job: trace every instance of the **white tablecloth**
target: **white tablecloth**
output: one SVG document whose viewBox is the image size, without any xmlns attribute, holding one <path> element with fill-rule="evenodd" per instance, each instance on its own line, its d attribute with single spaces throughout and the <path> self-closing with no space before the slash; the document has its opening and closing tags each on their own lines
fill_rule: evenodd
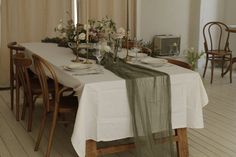
<svg viewBox="0 0 236 157">
<path fill-rule="evenodd" d="M 42 57 L 54 66 L 56 72 L 60 82 L 65 85 L 73 88 L 78 91 L 82 90 L 73 133 L 72 138 L 72 143 L 76 151 L 80 157 L 85 157 L 85 148 L 86 140 L 91 139 L 98 141 L 107 141 L 120 139 L 128 137 L 132 137 L 133 133 L 132 129 L 131 116 L 126 93 L 125 80 L 118 77 L 109 71 L 104 69 L 104 74 L 80 76 L 74 76 L 69 72 L 63 70 L 62 66 L 70 64 L 71 59 L 75 58 L 70 49 L 58 47 L 54 44 L 36 43 L 23 43 L 22 46 L 26 47 L 27 52 L 30 54 L 34 53 Z M 165 72 L 170 75 L 171 83 L 172 118 L 172 128 L 203 128 L 203 120 L 202 109 L 208 102 L 208 98 L 201 79 L 198 73 L 173 65 L 168 64 L 165 66 L 156 68 L 157 70 Z"/>
</svg>

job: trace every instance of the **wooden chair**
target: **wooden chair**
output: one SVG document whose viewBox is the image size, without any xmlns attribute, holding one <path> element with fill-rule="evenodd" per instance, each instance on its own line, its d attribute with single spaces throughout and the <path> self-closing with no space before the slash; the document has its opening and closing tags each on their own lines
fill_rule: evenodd
<svg viewBox="0 0 236 157">
<path fill-rule="evenodd" d="M 19 120 L 19 94 L 20 85 L 22 87 L 24 94 L 24 101 L 23 106 L 21 119 L 24 120 L 25 116 L 26 109 L 28 108 L 28 122 L 27 131 L 31 131 L 32 129 L 33 110 L 34 104 L 36 100 L 42 93 L 41 86 L 40 88 L 39 80 L 35 77 L 30 76 L 29 71 L 29 69 L 32 64 L 32 63 L 31 59 L 25 58 L 25 55 L 22 53 L 18 53 L 13 56 L 14 63 L 15 65 L 16 75 L 16 119 Z M 50 91 L 53 91 L 53 87 L 50 86 Z"/>
<path fill-rule="evenodd" d="M 26 48 L 17 45 L 17 42 L 10 42 L 9 44 L 8 42 L 8 47 L 10 50 L 10 87 L 11 103 L 11 109 L 12 111 L 14 109 L 13 105 L 14 107 L 14 87 L 15 73 L 13 65 L 13 55 L 26 50 L 24 49 Z"/>
<path fill-rule="evenodd" d="M 209 22 L 204 26 L 203 31 L 204 41 L 204 45 L 206 56 L 206 61 L 203 75 L 203 79 L 205 77 L 208 61 L 211 61 L 211 83 L 213 82 L 213 78 L 214 68 L 216 62 L 221 62 L 221 76 L 223 77 L 225 73 L 224 70 L 224 68 L 225 62 L 229 62 L 230 79 L 230 83 L 232 83 L 232 54 L 229 48 L 229 37 L 230 33 L 227 30 L 229 29 L 227 25 L 221 22 Z"/>
<path fill-rule="evenodd" d="M 179 66 L 187 69 L 192 69 L 191 65 L 185 62 L 177 60 L 171 59 L 167 59 L 169 63 L 171 63 Z"/>
<path fill-rule="evenodd" d="M 60 86 L 55 72 L 49 63 L 48 63 L 43 59 L 39 56 L 35 55 L 33 55 L 35 70 L 39 78 L 43 96 L 44 112 L 42 116 L 41 124 L 38 137 L 36 143 L 35 147 L 35 151 L 37 151 L 42 137 L 45 126 L 46 119 L 50 112 L 51 113 L 53 114 L 52 122 L 49 134 L 47 150 L 45 157 L 49 157 L 52 144 L 52 141 L 58 117 L 58 113 L 63 114 L 74 112 L 78 111 L 77 110 L 78 102 L 78 98 L 72 95 L 66 96 L 62 96 L 63 92 L 68 91 L 72 91 L 72 89 L 67 87 Z M 49 95 L 47 79 L 48 79 L 47 74 L 53 79 L 54 83 L 55 90 L 53 98 L 50 99 Z"/>
</svg>

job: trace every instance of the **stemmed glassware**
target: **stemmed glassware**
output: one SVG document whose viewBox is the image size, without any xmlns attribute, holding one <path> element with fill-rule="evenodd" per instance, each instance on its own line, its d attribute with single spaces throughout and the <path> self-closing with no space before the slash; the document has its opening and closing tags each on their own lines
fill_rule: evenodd
<svg viewBox="0 0 236 157">
<path fill-rule="evenodd" d="M 141 49 L 141 45 L 139 41 L 135 38 L 134 39 L 134 44 L 132 50 L 135 54 L 135 62 L 138 62 L 138 51 L 139 53 Z"/>
<path fill-rule="evenodd" d="M 99 66 L 100 64 L 101 66 L 101 61 L 103 58 L 105 53 L 104 52 L 100 50 L 100 46 L 98 45 L 93 53 L 93 55 L 97 58 Z"/>
<path fill-rule="evenodd" d="M 78 45 L 74 42 L 69 42 L 68 45 L 74 52 L 75 50 L 76 56 L 77 57 L 73 60 L 71 61 L 74 62 L 80 62 L 79 55 L 79 50 Z"/>
</svg>

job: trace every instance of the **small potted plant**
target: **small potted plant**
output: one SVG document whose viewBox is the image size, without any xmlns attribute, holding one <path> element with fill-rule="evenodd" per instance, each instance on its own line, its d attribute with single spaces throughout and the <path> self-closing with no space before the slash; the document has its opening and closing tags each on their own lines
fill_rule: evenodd
<svg viewBox="0 0 236 157">
<path fill-rule="evenodd" d="M 194 48 L 190 48 L 186 50 L 185 53 L 186 58 L 189 64 L 191 65 L 193 71 L 194 70 L 197 68 L 197 63 L 199 59 L 203 56 L 204 52 L 199 52 L 194 49 Z"/>
</svg>

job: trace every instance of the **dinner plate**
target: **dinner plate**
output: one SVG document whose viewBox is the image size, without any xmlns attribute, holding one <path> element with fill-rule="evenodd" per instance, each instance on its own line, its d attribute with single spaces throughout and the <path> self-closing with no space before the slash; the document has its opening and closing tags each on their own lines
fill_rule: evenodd
<svg viewBox="0 0 236 157">
<path fill-rule="evenodd" d="M 92 64 L 88 64 L 76 63 L 71 63 L 73 64 L 65 65 L 64 68 L 66 70 L 77 70 L 88 69 L 92 67 L 93 65 Z"/>
<path fill-rule="evenodd" d="M 165 65 L 168 61 L 165 59 L 155 58 L 149 57 L 147 57 L 140 60 L 140 61 L 145 64 L 148 64 L 155 67 L 159 67 Z"/>
<path fill-rule="evenodd" d="M 140 58 L 147 57 L 147 54 L 143 53 L 137 53 L 137 57 Z M 128 55 L 131 57 L 136 57 L 136 52 L 131 51 L 130 50 Z"/>
</svg>

